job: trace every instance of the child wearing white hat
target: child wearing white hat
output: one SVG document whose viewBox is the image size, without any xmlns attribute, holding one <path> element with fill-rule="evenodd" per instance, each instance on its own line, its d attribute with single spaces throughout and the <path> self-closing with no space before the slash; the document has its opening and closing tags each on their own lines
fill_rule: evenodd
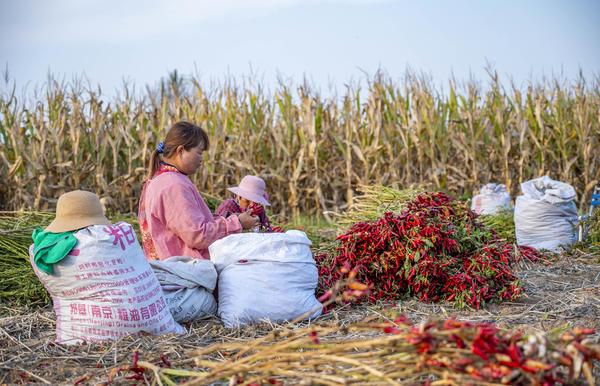
<svg viewBox="0 0 600 386">
<path fill-rule="evenodd" d="M 260 230 L 265 231 L 271 231 L 271 227 L 267 216 L 265 212 L 264 206 L 270 206 L 266 189 L 266 185 L 263 179 L 259 177 L 251 175 L 244 176 L 239 185 L 235 187 L 229 187 L 228 190 L 236 195 L 235 197 L 222 202 L 216 210 L 216 214 L 226 218 L 234 214 L 245 212 L 249 212 L 254 216 L 258 216 L 260 223 Z"/>
</svg>

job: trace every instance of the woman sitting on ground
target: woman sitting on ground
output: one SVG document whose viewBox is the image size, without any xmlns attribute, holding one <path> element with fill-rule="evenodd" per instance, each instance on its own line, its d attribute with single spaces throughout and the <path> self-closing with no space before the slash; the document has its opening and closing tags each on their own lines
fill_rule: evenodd
<svg viewBox="0 0 600 386">
<path fill-rule="evenodd" d="M 202 166 L 203 152 L 208 149 L 209 140 L 205 131 L 198 126 L 187 122 L 178 122 L 171 127 L 167 134 L 164 142 L 160 142 L 151 156 L 148 179 L 144 185 L 141 196 L 138 217 L 142 235 L 142 242 L 147 259 L 166 259 L 173 256 L 187 256 L 198 258 L 209 259 L 208 248 L 213 242 L 228 235 L 240 232 L 244 229 L 250 229 L 258 225 L 258 218 L 246 212 L 226 218 L 213 215 L 189 177 Z"/>
</svg>

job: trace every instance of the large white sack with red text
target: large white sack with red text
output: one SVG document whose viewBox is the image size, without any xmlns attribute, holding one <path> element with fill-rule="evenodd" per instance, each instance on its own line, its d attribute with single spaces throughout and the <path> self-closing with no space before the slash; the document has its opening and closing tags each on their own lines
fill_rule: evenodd
<svg viewBox="0 0 600 386">
<path fill-rule="evenodd" d="M 144 255 L 131 225 L 121 222 L 110 226 L 95 225 L 77 231 L 74 235 L 79 241 L 69 255 L 55 265 L 53 274 L 47 274 L 37 269 L 33 260 L 33 244 L 30 248 L 30 260 L 35 272 L 50 294 L 52 298 L 56 315 L 56 328 L 57 342 L 67 344 L 115 339 L 131 334 L 144 332 L 156 335 L 166 333 L 183 333 L 184 329 L 175 322 L 164 299 L 161 287 Z"/>
</svg>

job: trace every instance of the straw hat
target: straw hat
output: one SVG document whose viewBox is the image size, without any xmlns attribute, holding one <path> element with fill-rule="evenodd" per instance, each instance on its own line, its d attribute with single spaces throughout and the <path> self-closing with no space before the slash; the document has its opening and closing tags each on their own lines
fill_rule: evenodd
<svg viewBox="0 0 600 386">
<path fill-rule="evenodd" d="M 235 194 L 253 202 L 255 202 L 266 206 L 270 206 L 270 204 L 266 198 L 265 199 L 266 193 L 265 191 L 266 187 L 264 180 L 258 177 L 250 175 L 246 175 L 248 176 L 243 177 L 238 187 L 231 187 L 227 189 Z"/>
<path fill-rule="evenodd" d="M 92 225 L 111 225 L 109 221 L 104 215 L 101 203 L 97 195 L 91 192 L 79 190 L 75 190 L 64 194 L 59 197 L 56 210 L 56 217 L 45 230 L 46 232 L 59 233 L 77 230 Z"/>
</svg>

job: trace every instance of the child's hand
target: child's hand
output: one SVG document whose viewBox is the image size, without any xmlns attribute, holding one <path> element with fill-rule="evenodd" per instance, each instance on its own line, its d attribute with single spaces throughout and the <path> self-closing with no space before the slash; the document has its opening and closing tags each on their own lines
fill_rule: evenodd
<svg viewBox="0 0 600 386">
<path fill-rule="evenodd" d="M 252 216 L 250 212 L 243 212 L 238 215 L 238 218 L 244 230 L 253 228 L 259 224 L 259 220 L 257 216 Z"/>
</svg>

